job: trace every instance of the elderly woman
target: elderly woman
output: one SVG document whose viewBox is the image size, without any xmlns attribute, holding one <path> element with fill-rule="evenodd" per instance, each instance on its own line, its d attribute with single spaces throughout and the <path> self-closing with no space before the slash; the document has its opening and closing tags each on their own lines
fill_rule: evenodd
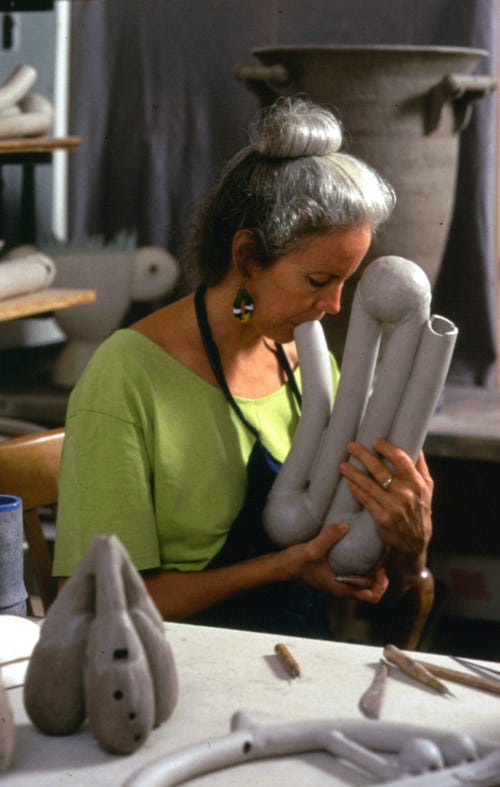
<svg viewBox="0 0 500 787">
<path fill-rule="evenodd" d="M 113 532 L 122 540 L 164 618 L 327 637 L 326 602 L 337 595 L 377 603 L 389 584 L 383 565 L 374 566 L 372 588 L 359 590 L 337 582 L 326 557 L 332 546 L 347 533 L 348 524 L 334 521 L 310 541 L 279 550 L 264 535 L 260 516 L 269 488 L 290 447 L 300 416 L 300 372 L 293 334 L 296 325 L 340 311 L 343 284 L 357 271 L 370 246 L 372 235 L 393 210 L 394 196 L 391 187 L 366 164 L 340 151 L 342 134 L 338 121 L 326 110 L 302 100 L 284 100 L 263 115 L 252 140 L 226 167 L 199 214 L 191 250 L 200 284 L 195 291 L 113 335 L 98 349 L 70 399 L 61 472 L 54 573 L 61 578 L 70 575 L 96 533 Z M 424 554 L 431 534 L 430 506 L 432 483 L 423 456 L 414 464 L 400 448 L 380 439 L 375 446 L 349 445 L 350 452 L 367 468 L 368 476 L 345 462 L 341 468 L 359 502 L 371 512 L 389 552 L 411 564 Z M 380 485 L 388 475 L 387 460 L 396 479 L 385 492 Z M 336 384 L 339 371 L 332 357 L 330 370 Z"/>
</svg>

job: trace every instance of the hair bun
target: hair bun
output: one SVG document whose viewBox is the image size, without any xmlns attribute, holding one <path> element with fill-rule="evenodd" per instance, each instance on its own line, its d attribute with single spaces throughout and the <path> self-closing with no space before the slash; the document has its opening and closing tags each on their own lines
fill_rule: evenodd
<svg viewBox="0 0 500 787">
<path fill-rule="evenodd" d="M 254 146 L 261 155 L 272 158 L 297 158 L 305 156 L 323 156 L 336 152 L 342 144 L 342 128 L 339 122 L 331 112 L 319 106 L 300 99 L 281 99 L 263 114 L 254 136 Z"/>
</svg>

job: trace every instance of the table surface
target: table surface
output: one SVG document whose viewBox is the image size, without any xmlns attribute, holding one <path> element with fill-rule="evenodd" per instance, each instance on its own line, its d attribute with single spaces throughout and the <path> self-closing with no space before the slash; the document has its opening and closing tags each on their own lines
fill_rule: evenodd
<svg viewBox="0 0 500 787">
<path fill-rule="evenodd" d="M 444 389 L 441 406 L 431 419 L 424 447 L 427 456 L 432 456 L 479 460 L 493 462 L 500 462 L 500 387 L 490 389 L 459 386 L 448 386 Z"/>
<path fill-rule="evenodd" d="M 301 665 L 302 675 L 292 680 L 274 654 L 276 635 L 232 631 L 168 623 L 166 635 L 174 653 L 180 684 L 179 702 L 171 718 L 152 732 L 142 747 L 132 755 L 121 757 L 104 753 L 86 728 L 73 735 L 60 738 L 42 736 L 30 723 L 24 711 L 21 688 L 9 689 L 8 694 L 16 721 L 16 748 L 13 762 L 5 777 L 9 787 L 53 787 L 57 785 L 118 786 L 143 765 L 184 746 L 228 734 L 230 717 L 239 709 L 254 710 L 263 724 L 314 719 L 364 718 L 357 706 L 360 696 L 370 683 L 381 655 L 381 648 L 295 638 L 281 638 Z M 381 721 L 395 721 L 470 732 L 474 737 L 500 742 L 500 696 L 446 682 L 455 698 L 441 696 L 413 681 L 391 667 L 381 712 Z M 251 762 L 191 780 L 189 784 L 201 787 L 279 785 L 364 785 L 374 782 L 359 773 L 355 775 L 337 760 L 322 752 Z M 448 656 L 424 654 L 426 660 L 456 669 L 461 668 Z"/>
</svg>

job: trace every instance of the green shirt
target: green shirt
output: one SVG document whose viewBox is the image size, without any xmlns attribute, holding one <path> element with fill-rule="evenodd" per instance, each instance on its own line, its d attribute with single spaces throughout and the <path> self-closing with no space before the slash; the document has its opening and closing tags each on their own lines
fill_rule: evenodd
<svg viewBox="0 0 500 787">
<path fill-rule="evenodd" d="M 221 548 L 245 498 L 246 466 L 255 439 L 234 413 L 221 392 L 178 362 L 156 344 L 135 330 L 123 329 L 114 334 L 98 348 L 70 398 L 59 483 L 59 497 L 54 566 L 55 576 L 68 576 L 82 558 L 96 533 L 114 533 L 120 538 L 139 570 L 161 567 L 165 569 L 202 570 Z M 249 422 L 256 427 L 266 448 L 282 462 L 289 450 L 300 415 L 289 384 L 276 391 L 259 399 L 235 398 Z M 336 388 L 338 369 L 332 357 L 332 372 Z"/>
</svg>

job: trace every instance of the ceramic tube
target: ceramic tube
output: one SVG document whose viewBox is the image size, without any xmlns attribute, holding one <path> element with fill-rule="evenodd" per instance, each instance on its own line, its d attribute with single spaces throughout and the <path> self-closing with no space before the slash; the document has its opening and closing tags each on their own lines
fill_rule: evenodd
<svg viewBox="0 0 500 787">
<path fill-rule="evenodd" d="M 235 715 L 241 720 L 228 735 L 186 747 L 148 764 L 131 776 L 123 787 L 171 787 L 194 777 L 236 764 L 267 757 L 322 750 L 333 754 L 337 748 L 339 756 L 360 767 L 370 769 L 385 782 L 394 783 L 401 787 L 414 784 L 415 776 L 405 776 L 397 759 L 393 764 L 384 761 L 379 752 L 397 754 L 410 741 L 424 738 L 435 746 L 449 748 L 453 736 L 449 731 L 406 724 L 379 721 L 375 724 L 366 720 L 311 720 L 270 725 L 256 724 L 251 714 L 240 713 Z M 450 787 L 456 783 L 456 773 L 472 776 L 487 767 L 496 767 L 500 750 L 495 744 L 484 746 L 479 742 L 477 746 L 478 758 L 483 754 L 484 759 L 426 774 L 418 783 L 430 787 Z M 461 733 L 455 736 L 456 748 L 461 747 Z"/>
<path fill-rule="evenodd" d="M 49 287 L 54 280 L 56 273 L 55 265 L 52 259 L 41 253 L 35 252 L 24 257 L 0 261 L 0 299 L 13 297 L 26 293 Z"/>
<path fill-rule="evenodd" d="M 316 534 L 322 523 L 309 508 L 309 498 L 305 491 L 307 487 L 312 466 L 331 414 L 333 396 L 330 364 L 325 336 L 318 321 L 312 321 L 303 324 L 296 329 L 295 334 L 301 365 L 302 391 L 302 414 L 290 452 L 279 473 L 269 496 L 263 515 L 263 520 L 268 534 L 277 544 L 281 543 L 284 536 L 282 530 L 283 518 L 288 524 L 284 544 L 306 540 Z"/>
<path fill-rule="evenodd" d="M 37 73 L 36 69 L 29 65 L 23 64 L 14 69 L 13 71 L 0 87 L 0 113 L 16 104 L 27 94 L 37 79 Z"/>
<path fill-rule="evenodd" d="M 21 112 L 11 113 L 7 113 L 4 115 L 0 115 L 0 138 L 12 138 L 42 135 L 47 133 L 53 128 L 54 114 L 52 105 L 47 99 L 40 95 L 31 95 L 21 101 L 18 106 Z"/>
</svg>

